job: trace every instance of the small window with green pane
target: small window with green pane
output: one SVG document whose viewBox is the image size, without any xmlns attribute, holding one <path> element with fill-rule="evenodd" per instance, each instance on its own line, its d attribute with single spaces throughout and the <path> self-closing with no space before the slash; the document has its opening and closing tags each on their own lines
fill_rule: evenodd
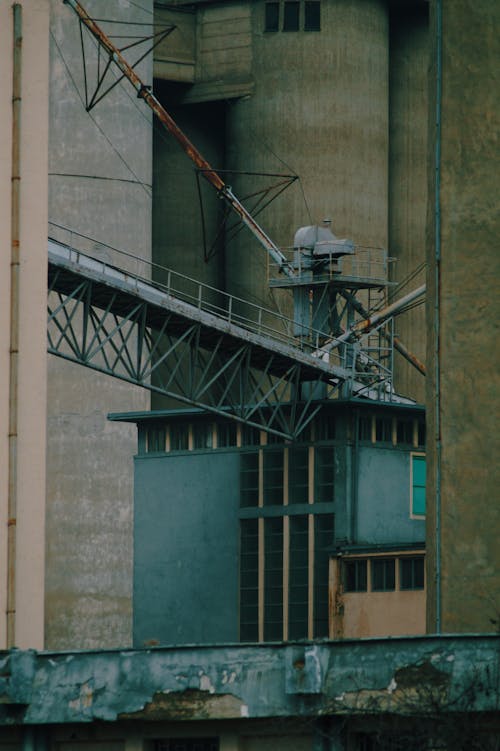
<svg viewBox="0 0 500 751">
<path fill-rule="evenodd" d="M 425 516 L 426 512 L 426 459 L 425 455 L 411 454 L 411 516 Z"/>
</svg>

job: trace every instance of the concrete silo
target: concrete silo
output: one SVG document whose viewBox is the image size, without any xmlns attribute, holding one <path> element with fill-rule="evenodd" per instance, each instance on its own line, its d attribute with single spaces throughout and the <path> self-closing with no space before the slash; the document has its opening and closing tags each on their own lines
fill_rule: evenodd
<svg viewBox="0 0 500 751">
<path fill-rule="evenodd" d="M 251 54 L 254 89 L 251 95 L 231 102 L 226 112 L 227 168 L 238 171 L 295 173 L 301 177 L 301 190 L 297 183 L 266 209 L 258 218 L 266 230 L 280 246 L 292 246 L 295 231 L 300 226 L 320 223 L 325 217 L 332 218 L 335 235 L 352 237 L 359 245 L 387 247 L 388 185 L 388 51 L 389 18 L 386 3 L 381 0 L 328 0 L 321 3 L 251 3 Z M 226 281 L 229 292 L 269 306 L 265 255 L 247 234 L 241 233 L 226 249 Z M 233 183 L 236 194 L 243 195 L 257 187 L 257 178 L 249 188 L 248 178 L 234 176 Z M 298 17 L 289 14 L 291 5 L 298 11 Z"/>
</svg>

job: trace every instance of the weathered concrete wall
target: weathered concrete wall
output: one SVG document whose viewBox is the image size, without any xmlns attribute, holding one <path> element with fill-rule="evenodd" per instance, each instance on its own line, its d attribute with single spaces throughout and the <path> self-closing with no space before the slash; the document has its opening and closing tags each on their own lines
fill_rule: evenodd
<svg viewBox="0 0 500 751">
<path fill-rule="evenodd" d="M 357 503 L 357 543 L 384 544 L 414 542 L 423 542 L 425 538 L 425 521 L 410 519 L 410 453 L 393 449 L 359 447 L 359 473 Z"/>
<path fill-rule="evenodd" d="M 110 425 L 105 417 L 110 410 L 147 408 L 149 401 L 147 392 L 49 356 L 48 431 L 46 645 L 55 648 L 125 645 L 131 643 L 132 545 L 132 491 L 134 432 L 128 425 Z M 151 117 L 125 81 L 117 87 L 87 115 L 81 100 L 84 90 L 78 20 L 69 7 L 53 0 L 51 24 L 50 161 L 49 219 L 115 247 L 149 258 L 151 245 Z M 87 4 L 89 14 L 102 18 L 119 15 L 121 20 L 151 23 L 152 2 L 140 3 L 145 10 L 124 3 L 110 11 L 109 3 L 96 0 Z M 153 63 L 144 61 L 138 73 L 151 83 Z M 144 33 L 144 26 L 115 28 L 114 33 Z M 95 45 L 89 41 L 86 57 L 95 61 Z M 109 23 L 103 25 L 106 32 L 114 32 Z M 89 74 L 89 87 L 94 80 Z"/>
<path fill-rule="evenodd" d="M 429 52 L 427 3 L 410 9 L 404 4 L 396 5 L 391 14 L 390 37 L 390 94 L 389 167 L 389 252 L 396 260 L 391 266 L 391 280 L 400 283 L 420 268 L 409 284 L 393 294 L 396 298 L 425 283 L 425 242 L 427 199 L 427 128 Z M 395 320 L 395 331 L 405 345 L 420 361 L 425 362 L 426 345 L 425 306 L 421 306 L 412 311 L 398 316 Z M 411 397 L 423 404 L 425 397 L 425 378 L 395 351 L 395 386 L 397 392 Z"/>
<path fill-rule="evenodd" d="M 498 711 L 498 638 L 483 636 L 394 638 L 265 646 L 238 646 L 167 648 L 89 652 L 47 653 L 21 652 L 1 654 L 3 702 L 0 706 L 1 725 L 17 724 L 80 723 L 128 721 L 140 728 L 143 721 L 235 720 L 280 717 L 314 717 L 333 714 L 355 716 L 380 713 L 425 715 L 426 711 L 456 715 L 461 712 Z M 11 712 L 14 708 L 18 712 L 13 723 Z"/>
<path fill-rule="evenodd" d="M 427 535 L 430 549 L 428 629 L 433 632 L 437 626 L 437 595 L 434 583 L 437 565 L 441 565 L 441 630 L 446 631 L 499 631 L 500 549 L 498 542 L 498 429 L 494 405 L 498 395 L 497 329 L 499 309 L 492 282 L 499 274 L 497 193 L 498 187 L 498 142 L 500 66 L 500 40 L 496 31 L 500 22 L 500 5 L 494 0 L 445 0 L 442 4 L 443 51 L 442 60 L 441 153 L 441 184 L 438 198 L 441 211 L 441 226 L 437 228 L 434 210 L 435 184 L 432 180 L 427 250 L 429 267 L 428 326 L 430 376 L 427 393 L 428 413 L 429 507 Z M 436 82 L 437 2 L 432 7 L 433 65 L 431 84 L 433 99 L 430 121 L 431 136 L 435 151 L 436 131 L 434 124 Z M 433 554 L 439 537 L 441 542 L 440 560 Z M 437 529 L 436 503 L 440 503 L 440 533 Z M 440 433 L 441 459 L 439 467 L 437 429 Z M 436 262 L 436 243 L 440 241 L 440 262 Z"/>
<path fill-rule="evenodd" d="M 212 101 L 247 95 L 253 90 L 252 66 L 253 56 L 251 36 L 252 29 L 251 20 L 251 4 L 240 0 L 222 2 L 209 4 L 205 7 L 200 6 L 197 17 L 197 51 L 195 85 L 185 94 L 184 101 L 189 102 Z"/>
<path fill-rule="evenodd" d="M 20 3 L 21 61 L 20 65 L 19 140 L 20 171 L 14 175 L 12 163 L 13 109 L 13 51 L 14 39 L 12 2 L 0 2 L 0 348 L 0 557 L 0 645 L 6 646 L 7 632 L 5 615 L 8 607 L 15 622 L 9 642 L 23 648 L 43 646 L 44 556 L 46 427 L 45 403 L 46 389 L 46 261 L 48 118 L 48 87 L 49 77 L 48 54 L 49 0 L 25 0 Z M 9 559 L 15 600 L 7 603 L 7 531 L 17 539 Z M 14 236 L 11 221 L 11 192 L 17 185 L 19 189 L 19 237 Z M 18 280 L 18 304 L 11 307 L 11 261 Z M 10 250 L 19 252 L 19 266 Z M 9 508 L 8 497 L 16 498 Z M 15 324 L 14 306 L 19 310 Z"/>
<path fill-rule="evenodd" d="M 163 33 L 168 27 L 173 25 L 177 27 L 154 49 L 154 76 L 161 79 L 182 82 L 193 82 L 195 73 L 196 51 L 196 14 L 189 9 L 177 9 L 171 7 L 158 7 L 154 9 L 155 30 L 159 33 Z"/>
<path fill-rule="evenodd" d="M 137 646 L 155 644 L 217 643 L 223 641 L 237 641 L 239 637 L 238 593 L 239 579 L 238 555 L 239 551 L 239 455 L 235 451 L 212 452 L 141 457 L 135 459 L 134 568 L 134 642 Z"/>
</svg>

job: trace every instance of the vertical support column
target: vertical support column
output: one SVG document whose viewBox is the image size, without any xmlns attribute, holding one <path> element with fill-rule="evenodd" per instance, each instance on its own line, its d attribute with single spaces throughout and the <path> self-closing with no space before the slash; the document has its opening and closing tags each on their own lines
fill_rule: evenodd
<svg viewBox="0 0 500 751">
<path fill-rule="evenodd" d="M 23 0 L 15 3 L 0 3 L 0 92 L 0 107 L 5 115 L 0 132 L 0 185 L 4 185 L 0 203 L 0 240 L 3 247 L 11 246 L 11 253 L 0 254 L 0 317 L 6 324 L 0 338 L 0 422 L 3 426 L 0 449 L 1 515 L 0 550 L 0 598 L 1 608 L 0 647 L 39 648 L 44 647 L 44 555 L 46 432 L 46 382 L 47 226 L 48 84 L 49 0 Z"/>
<path fill-rule="evenodd" d="M 15 647 L 16 597 L 16 535 L 17 513 L 18 471 L 18 392 L 19 370 L 19 302 L 20 252 L 20 131 L 22 52 L 22 9 L 20 4 L 13 4 L 13 64 L 12 87 L 12 136 L 11 179 L 11 210 L 10 319 L 9 375 L 8 480 L 8 512 L 7 567 L 7 604 L 6 608 L 7 620 L 7 648 Z"/>
</svg>

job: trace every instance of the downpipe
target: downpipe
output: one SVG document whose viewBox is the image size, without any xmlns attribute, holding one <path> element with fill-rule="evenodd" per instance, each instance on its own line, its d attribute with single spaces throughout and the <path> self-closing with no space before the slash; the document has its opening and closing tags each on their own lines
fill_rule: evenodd
<svg viewBox="0 0 500 751">
<path fill-rule="evenodd" d="M 8 522 L 7 545 L 7 597 L 6 618 L 7 648 L 15 647 L 16 623 L 16 538 L 18 471 L 17 451 L 18 447 L 18 385 L 19 363 L 19 295 L 20 257 L 20 145 L 21 90 L 22 48 L 22 6 L 17 2 L 13 6 L 13 73 L 12 96 L 12 150 L 11 173 L 11 218 L 10 313 L 9 384 L 9 422 L 8 435 L 9 451 L 8 482 Z"/>
</svg>

